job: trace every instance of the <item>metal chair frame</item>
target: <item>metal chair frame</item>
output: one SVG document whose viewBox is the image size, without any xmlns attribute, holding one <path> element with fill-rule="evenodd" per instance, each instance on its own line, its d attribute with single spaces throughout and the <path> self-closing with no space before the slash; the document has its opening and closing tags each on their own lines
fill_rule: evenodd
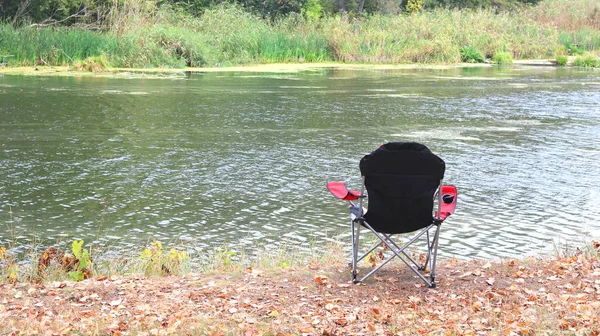
<svg viewBox="0 0 600 336">
<path fill-rule="evenodd" d="M 365 193 L 365 180 L 363 175 L 361 190 L 358 204 L 349 199 L 350 209 L 350 222 L 352 234 L 352 267 L 353 283 L 359 283 L 364 281 L 396 257 L 397 257 L 407 266 L 430 288 L 436 288 L 435 277 L 435 268 L 438 251 L 438 244 L 441 225 L 445 218 L 441 217 L 442 192 L 443 182 L 444 181 L 440 180 L 439 186 L 434 196 L 434 201 L 437 199 L 438 204 L 436 213 L 431 224 L 424 228 L 406 243 L 401 247 L 392 240 L 392 234 L 387 234 L 378 232 L 370 226 L 363 216 L 365 212 L 363 205 L 363 201 L 367 196 Z M 358 277 L 358 271 L 357 264 L 377 248 L 383 244 L 393 253 L 360 279 Z M 423 265 L 421 265 L 408 255 L 405 251 L 409 246 L 424 235 L 426 235 L 427 245 L 427 256 Z M 370 230 L 380 241 L 359 257 L 359 244 L 361 228 L 363 226 Z M 429 281 L 420 271 L 426 271 L 428 265 L 430 266 Z M 430 230 L 435 227 L 436 229 L 432 240 Z"/>
</svg>

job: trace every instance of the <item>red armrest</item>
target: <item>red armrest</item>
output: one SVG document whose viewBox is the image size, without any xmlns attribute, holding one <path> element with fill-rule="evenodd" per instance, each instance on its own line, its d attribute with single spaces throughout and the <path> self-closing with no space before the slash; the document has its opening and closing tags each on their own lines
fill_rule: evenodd
<svg viewBox="0 0 600 336">
<path fill-rule="evenodd" d="M 345 186 L 344 182 L 328 182 L 327 187 L 329 190 L 336 198 L 350 201 L 359 199 L 360 195 L 360 191 L 350 190 Z"/>
<path fill-rule="evenodd" d="M 439 219 L 444 220 L 449 216 L 453 214 L 455 210 L 457 201 L 457 188 L 452 185 L 443 185 L 441 192 L 442 196 L 442 200 L 440 208 L 441 216 L 439 216 Z M 438 217 L 437 210 L 435 216 Z"/>
</svg>

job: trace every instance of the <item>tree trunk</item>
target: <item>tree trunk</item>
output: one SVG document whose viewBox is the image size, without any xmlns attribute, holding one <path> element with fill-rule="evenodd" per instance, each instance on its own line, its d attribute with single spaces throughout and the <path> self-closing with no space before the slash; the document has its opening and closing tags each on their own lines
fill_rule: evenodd
<svg viewBox="0 0 600 336">
<path fill-rule="evenodd" d="M 339 0 L 339 11 L 342 12 L 346 12 L 346 9 L 345 0 Z"/>
<path fill-rule="evenodd" d="M 359 0 L 358 12 L 359 14 L 363 12 L 365 0 Z"/>
</svg>

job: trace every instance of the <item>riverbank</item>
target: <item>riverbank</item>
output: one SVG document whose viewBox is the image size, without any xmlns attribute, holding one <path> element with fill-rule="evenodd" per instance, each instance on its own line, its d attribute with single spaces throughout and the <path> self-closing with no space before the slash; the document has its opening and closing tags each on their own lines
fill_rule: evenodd
<svg viewBox="0 0 600 336">
<path fill-rule="evenodd" d="M 68 334 L 159 335 L 411 335 L 419 334 L 498 335 L 600 335 L 600 245 L 594 241 L 590 247 L 560 257 L 501 260 L 497 262 L 444 260 L 438 264 L 438 288 L 429 290 L 408 270 L 398 264 L 388 265 L 372 279 L 361 285 L 351 285 L 349 271 L 341 255 L 332 256 L 328 259 L 290 267 L 251 267 L 235 270 L 223 270 L 189 274 L 177 277 L 101 276 L 79 282 L 56 281 L 39 284 L 32 283 L 0 284 L 0 335 Z"/>
<path fill-rule="evenodd" d="M 236 6 L 219 6 L 208 9 L 198 18 L 174 10 L 155 8 L 148 12 L 140 11 L 130 15 L 123 15 L 118 24 L 94 30 L 77 27 L 24 25 L 16 27 L 8 23 L 0 23 L 0 63 L 9 66 L 70 66 L 77 69 L 90 70 L 110 68 L 146 68 L 227 67 L 252 64 L 289 63 L 320 63 L 324 62 L 402 64 L 410 63 L 431 64 L 482 63 L 487 61 L 506 63 L 516 59 L 535 59 L 585 55 L 597 65 L 597 52 L 600 48 L 600 29 L 597 22 L 598 5 L 587 0 L 568 1 L 546 0 L 535 6 L 512 12 L 498 12 L 491 10 L 454 10 L 441 8 L 407 15 L 392 15 L 376 14 L 357 17 L 342 15 L 311 18 L 300 15 L 290 15 L 272 22 L 253 15 Z"/>
<path fill-rule="evenodd" d="M 111 68 L 101 72 L 78 71 L 68 66 L 0 67 L 0 75 L 48 76 L 84 76 L 130 78 L 142 77 L 147 78 L 159 78 L 182 77 L 187 73 L 214 72 L 245 72 L 268 73 L 296 73 L 306 71 L 320 71 L 324 69 L 367 70 L 381 70 L 444 69 L 478 67 L 491 67 L 495 64 L 487 63 L 459 63 L 450 65 L 436 64 L 361 64 L 328 62 L 326 63 L 291 63 L 261 64 L 224 67 L 188 67 L 179 69 L 171 68 Z M 556 61 L 552 59 L 539 59 L 537 60 L 515 60 L 512 65 L 527 67 L 557 67 Z M 567 65 L 573 65 L 574 57 L 570 57 Z"/>
<path fill-rule="evenodd" d="M 54 75 L 67 76 L 134 76 L 137 74 L 144 74 L 149 76 L 156 75 L 172 75 L 183 74 L 187 72 L 254 72 L 277 73 L 295 73 L 305 71 L 316 71 L 333 68 L 353 70 L 374 70 L 431 69 L 446 69 L 460 67 L 475 67 L 492 66 L 484 64 L 431 65 L 415 64 L 359 64 L 328 62 L 326 63 L 295 63 L 259 64 L 239 66 L 221 67 L 188 67 L 179 69 L 169 68 L 111 68 L 101 72 L 77 71 L 68 66 L 48 66 L 26 67 L 8 67 L 0 68 L 0 74 L 13 75 L 37 75 L 50 76 Z"/>
</svg>

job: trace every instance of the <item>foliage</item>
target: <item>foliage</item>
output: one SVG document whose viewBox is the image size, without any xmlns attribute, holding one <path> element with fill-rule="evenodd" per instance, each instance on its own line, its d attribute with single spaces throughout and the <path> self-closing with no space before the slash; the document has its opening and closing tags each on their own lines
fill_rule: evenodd
<svg viewBox="0 0 600 336">
<path fill-rule="evenodd" d="M 511 54 L 506 52 L 499 52 L 492 56 L 492 62 L 493 62 L 500 65 L 505 65 L 512 64 L 513 62 L 513 58 Z"/>
<path fill-rule="evenodd" d="M 323 7 L 320 2 L 319 0 L 307 0 L 301 10 L 301 12 L 307 19 L 312 20 L 316 20 L 320 18 L 323 14 Z"/>
<path fill-rule="evenodd" d="M 595 67 L 600 67 L 600 61 L 598 57 L 597 56 L 590 53 L 588 53 L 581 56 L 577 56 L 573 62 L 574 67 L 575 66 L 588 67 L 592 68 Z"/>
<path fill-rule="evenodd" d="M 6 280 L 11 283 L 15 283 L 17 281 L 17 277 L 18 267 L 13 258 L 8 252 L 5 246 L 0 246 L 0 282 Z"/>
<path fill-rule="evenodd" d="M 582 29 L 591 28 L 596 31 L 600 31 L 600 2 L 596 0 L 544 0 L 540 5 L 528 9 L 524 14 L 528 16 L 535 21 L 540 22 L 564 32 L 573 32 Z"/>
<path fill-rule="evenodd" d="M 179 251 L 174 248 L 171 248 L 168 253 L 165 253 L 162 243 L 158 241 L 153 241 L 150 246 L 144 250 L 140 257 L 142 261 L 141 265 L 143 272 L 146 276 L 159 275 L 164 275 L 181 274 L 186 266 L 188 258 L 186 251 Z"/>
<path fill-rule="evenodd" d="M 560 45 L 565 47 L 565 48 L 568 52 L 569 55 L 582 55 L 585 51 L 585 47 L 577 43 L 574 38 L 574 34 L 565 32 L 562 32 L 559 36 L 559 43 Z"/>
<path fill-rule="evenodd" d="M 183 277 L 161 277 L 149 279 L 143 277 L 101 276 L 92 281 L 77 283 L 58 281 L 42 285 L 26 283 L 14 284 L 0 284 L 0 318 L 8 323 L 0 324 L 0 335 L 75 334 L 148 334 L 249 335 L 385 335 L 389 334 L 428 335 L 597 335 L 600 322 L 600 306 L 597 297 L 600 290 L 598 262 L 600 255 L 600 243 L 594 243 L 564 255 L 544 258 L 513 259 L 494 261 L 479 260 L 461 261 L 452 258 L 438 261 L 437 268 L 439 287 L 435 290 L 425 288 L 402 263 L 391 263 L 395 268 L 359 285 L 348 283 L 351 276 L 341 254 L 331 255 L 330 259 L 304 263 L 282 269 L 243 267 L 230 271 L 220 269 L 216 272 L 189 274 Z"/>
<path fill-rule="evenodd" d="M 476 49 L 472 47 L 462 47 L 460 50 L 461 57 L 461 61 L 467 63 L 481 63 L 485 62 L 485 59 L 483 55 Z"/>
<path fill-rule="evenodd" d="M 513 10 L 521 8 L 526 5 L 534 5 L 541 1 L 539 0 L 470 0 L 428 0 L 426 3 L 427 8 L 435 8 L 439 7 L 463 9 L 493 8 L 500 10 Z"/>
<path fill-rule="evenodd" d="M 110 67 L 109 62 L 106 56 L 103 55 L 99 56 L 95 56 L 89 57 L 84 60 L 75 62 L 73 69 L 78 71 L 99 72 L 104 72 Z"/>
<path fill-rule="evenodd" d="M 557 55 L 556 58 L 556 64 L 559 66 L 563 66 L 567 65 L 568 60 L 568 56 L 562 55 Z"/>
<path fill-rule="evenodd" d="M 67 65 L 86 58 L 101 55 L 105 52 L 110 53 L 111 45 L 117 45 L 122 43 L 111 36 L 83 29 L 59 27 L 53 29 L 29 27 L 15 28 L 9 24 L 0 24 L 0 55 L 13 55 L 5 61 L 10 65 Z"/>
<path fill-rule="evenodd" d="M 73 280 L 80 281 L 86 278 L 89 278 L 91 274 L 91 266 L 92 264 L 89 255 L 88 250 L 82 248 L 84 241 L 83 240 L 79 241 L 73 241 L 72 246 L 72 252 L 75 259 L 71 259 L 71 256 L 63 256 L 64 263 L 71 265 L 73 270 L 68 272 L 68 276 Z"/>
<path fill-rule="evenodd" d="M 71 280 L 78 281 L 91 277 L 92 273 L 92 263 L 87 249 L 83 249 L 84 240 L 79 241 L 73 241 L 71 250 L 72 254 L 67 253 L 53 247 L 49 247 L 40 254 L 38 259 L 36 272 L 31 277 L 39 282 L 49 278 L 52 279 L 61 278 L 66 274 Z"/>
<path fill-rule="evenodd" d="M 416 13 L 417 12 L 423 9 L 423 0 L 407 0 L 406 6 L 405 7 L 405 11 L 410 14 Z"/>
<path fill-rule="evenodd" d="M 326 15 L 331 10 L 324 0 L 303 1 L 299 7 L 279 16 L 278 11 L 263 12 L 249 2 L 245 6 L 224 4 L 209 7 L 209 3 L 195 0 L 168 1 L 142 0 L 120 1 L 88 1 L 84 3 L 98 9 L 100 18 L 94 22 L 88 15 L 69 28 L 56 24 L 52 28 L 36 26 L 0 23 L 0 63 L 6 63 L 10 66 L 55 65 L 68 65 L 83 71 L 97 71 L 107 67 L 151 67 L 220 66 L 280 62 L 321 62 L 325 61 L 393 63 L 402 62 L 435 63 L 479 62 L 494 55 L 499 51 L 511 51 L 513 57 L 520 59 L 553 57 L 559 43 L 573 54 L 600 49 L 600 31 L 592 26 L 578 26 L 572 31 L 551 25 L 560 14 L 545 8 L 551 5 L 564 10 L 561 3 L 551 0 L 546 4 L 511 13 L 499 12 L 489 9 L 459 11 L 440 8 L 395 16 L 375 13 L 358 17 L 354 15 Z M 367 11 L 397 12 L 400 5 L 380 0 L 364 4 Z M 594 5 L 583 0 L 574 0 L 573 4 L 587 17 L 596 15 L 593 11 L 581 6 L 588 5 L 593 9 Z M 88 29 L 93 22 L 100 24 L 100 30 Z M 536 16 L 535 11 L 544 11 L 548 17 Z M 571 21 L 565 21 L 565 27 L 573 26 Z M 199 14 L 193 17 L 189 11 Z"/>
</svg>

